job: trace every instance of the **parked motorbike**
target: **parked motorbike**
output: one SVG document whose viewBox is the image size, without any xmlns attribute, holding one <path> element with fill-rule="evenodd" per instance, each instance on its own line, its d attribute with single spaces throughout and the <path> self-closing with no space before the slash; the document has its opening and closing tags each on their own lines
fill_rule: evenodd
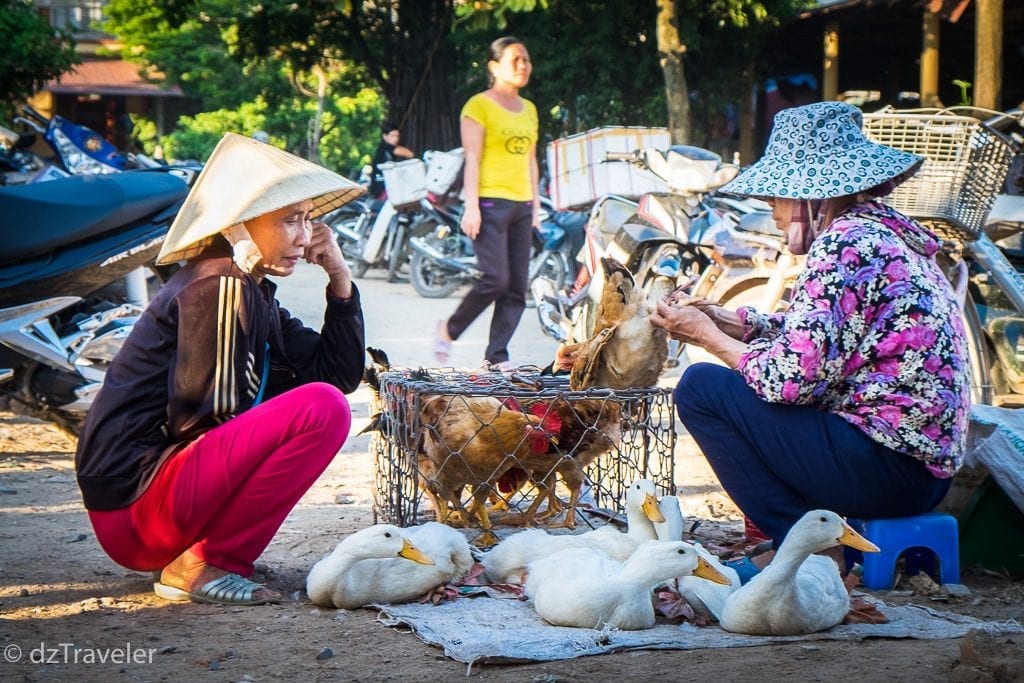
<svg viewBox="0 0 1024 683">
<path fill-rule="evenodd" d="M 421 201 L 421 212 L 412 226 L 413 235 L 409 240 L 409 247 L 412 253 L 410 260 L 410 281 L 417 293 L 426 298 L 444 298 L 450 296 L 460 287 L 477 279 L 480 275 L 471 239 L 461 231 L 462 204 L 444 205 L 426 198 Z"/>
<path fill-rule="evenodd" d="M 443 205 L 425 198 L 421 203 L 421 210 L 410 230 L 409 246 L 412 252 L 410 263 L 410 280 L 418 293 L 427 298 L 443 298 L 451 295 L 461 286 L 472 282 L 481 276 L 471 241 L 460 229 L 462 204 Z M 581 230 L 586 218 L 580 212 L 554 211 L 549 199 L 541 196 L 540 229 L 533 233 L 533 250 L 528 270 L 528 282 L 542 277 L 563 287 L 570 273 L 575 272 L 575 254 L 580 248 L 573 235 Z"/>
<path fill-rule="evenodd" d="M 102 136 L 85 126 L 80 125 L 56 115 L 48 118 L 29 105 L 24 104 L 21 111 L 26 115 L 17 117 L 13 120 L 30 128 L 44 139 L 53 150 L 57 165 L 72 175 L 117 173 L 128 168 L 128 159 L 118 151 L 116 147 Z"/>
<path fill-rule="evenodd" d="M 32 182 L 46 166 L 45 162 L 30 150 L 35 141 L 36 137 L 34 133 L 16 133 L 0 125 L 0 185 L 14 185 Z"/>
<path fill-rule="evenodd" d="M 614 195 L 601 196 L 591 209 L 581 267 L 570 292 L 560 292 L 555 283 L 541 276 L 530 286 L 540 323 L 546 334 L 562 342 L 581 342 L 591 337 L 603 283 L 603 271 L 599 264 L 602 256 L 610 256 L 624 264 L 646 290 L 659 277 L 668 277 L 680 284 L 697 274 L 709 263 L 715 234 L 708 229 L 705 195 L 735 177 L 738 167 L 724 163 L 718 155 L 698 147 L 674 146 L 665 151 L 650 148 L 628 153 L 609 153 L 605 161 L 632 163 L 653 173 L 667 184 L 669 191 L 645 194 L 637 201 Z"/>
<path fill-rule="evenodd" d="M 4 215 L 4 249 L 0 254 L 0 392 L 12 411 L 51 421 L 70 431 L 77 432 L 102 383 L 106 369 L 143 309 L 124 300 L 121 287 L 125 275 L 141 266 L 151 266 L 198 170 L 184 166 L 101 175 L 72 176 L 47 182 L 0 188 L 0 215 Z M 174 268 L 154 269 L 163 280 Z"/>
</svg>

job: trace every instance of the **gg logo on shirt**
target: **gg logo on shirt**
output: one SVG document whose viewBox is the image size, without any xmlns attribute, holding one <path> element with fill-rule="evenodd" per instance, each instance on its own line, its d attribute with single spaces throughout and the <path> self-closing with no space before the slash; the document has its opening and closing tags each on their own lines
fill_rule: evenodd
<svg viewBox="0 0 1024 683">
<path fill-rule="evenodd" d="M 512 154 L 522 155 L 528 152 L 530 144 L 530 138 L 526 136 L 512 136 L 506 139 L 505 147 L 508 152 Z"/>
</svg>

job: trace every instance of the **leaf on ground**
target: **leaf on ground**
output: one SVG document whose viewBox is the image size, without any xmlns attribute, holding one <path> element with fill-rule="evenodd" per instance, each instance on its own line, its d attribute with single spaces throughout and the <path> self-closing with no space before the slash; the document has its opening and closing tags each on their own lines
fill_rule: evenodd
<svg viewBox="0 0 1024 683">
<path fill-rule="evenodd" d="M 879 624 L 888 623 L 889 620 L 883 612 L 879 610 L 876 604 L 860 598 L 851 598 L 850 610 L 844 619 L 844 624 Z"/>
</svg>

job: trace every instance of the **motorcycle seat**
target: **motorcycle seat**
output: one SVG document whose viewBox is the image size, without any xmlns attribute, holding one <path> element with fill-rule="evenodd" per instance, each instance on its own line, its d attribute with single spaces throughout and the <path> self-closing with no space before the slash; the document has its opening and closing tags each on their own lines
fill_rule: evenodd
<svg viewBox="0 0 1024 683">
<path fill-rule="evenodd" d="M 4 244 L 0 254 L 0 261 L 11 262 L 29 256 L 42 254 L 128 226 L 152 215 L 183 199 L 189 190 L 185 181 L 174 175 L 162 172 L 140 170 L 104 175 L 83 175 L 30 184 L 0 188 L 0 215 L 4 216 Z"/>
</svg>

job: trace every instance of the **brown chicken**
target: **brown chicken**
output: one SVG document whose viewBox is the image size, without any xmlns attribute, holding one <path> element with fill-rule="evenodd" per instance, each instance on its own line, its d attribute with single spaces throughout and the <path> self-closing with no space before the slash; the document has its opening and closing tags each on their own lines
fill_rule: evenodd
<svg viewBox="0 0 1024 683">
<path fill-rule="evenodd" d="M 470 519 L 475 518 L 485 532 L 476 540 L 477 546 L 488 547 L 497 542 L 486 509 L 486 501 L 496 482 L 508 469 L 526 460 L 532 452 L 545 452 L 552 438 L 540 427 L 541 419 L 506 406 L 496 398 L 487 396 L 433 395 L 422 398 L 420 413 L 423 429 L 418 461 L 422 487 L 431 498 L 440 521 L 447 523 L 450 515 L 449 503 L 456 509 L 463 510 Z M 468 511 L 460 500 L 461 492 L 466 485 L 472 489 L 472 502 Z"/>
<path fill-rule="evenodd" d="M 575 529 L 575 515 L 584 481 L 584 469 L 599 457 L 618 446 L 621 436 L 621 407 L 612 399 L 586 399 L 570 401 L 563 398 L 521 399 L 521 408 L 540 419 L 543 432 L 550 436 L 543 451 L 535 447 L 514 467 L 509 469 L 499 480 L 498 484 L 508 490 L 516 490 L 529 480 L 537 487 L 537 495 L 518 522 L 529 527 L 537 517 L 537 509 L 544 500 L 548 501 L 546 516 L 557 514 L 562 508 L 567 507 L 565 521 L 557 525 Z M 560 475 L 571 495 L 567 506 L 558 498 L 555 491 L 556 475 Z"/>
<path fill-rule="evenodd" d="M 560 347 L 556 356 L 555 367 L 562 370 L 570 369 L 570 387 L 575 391 L 597 386 L 618 389 L 654 387 L 663 371 L 668 355 L 668 339 L 666 331 L 652 325 L 649 318 L 658 300 L 668 295 L 674 287 L 673 281 L 666 277 L 658 277 L 652 284 L 649 292 L 638 286 L 629 270 L 615 259 L 605 257 L 601 259 L 605 277 L 593 334 L 588 341 Z"/>
</svg>

